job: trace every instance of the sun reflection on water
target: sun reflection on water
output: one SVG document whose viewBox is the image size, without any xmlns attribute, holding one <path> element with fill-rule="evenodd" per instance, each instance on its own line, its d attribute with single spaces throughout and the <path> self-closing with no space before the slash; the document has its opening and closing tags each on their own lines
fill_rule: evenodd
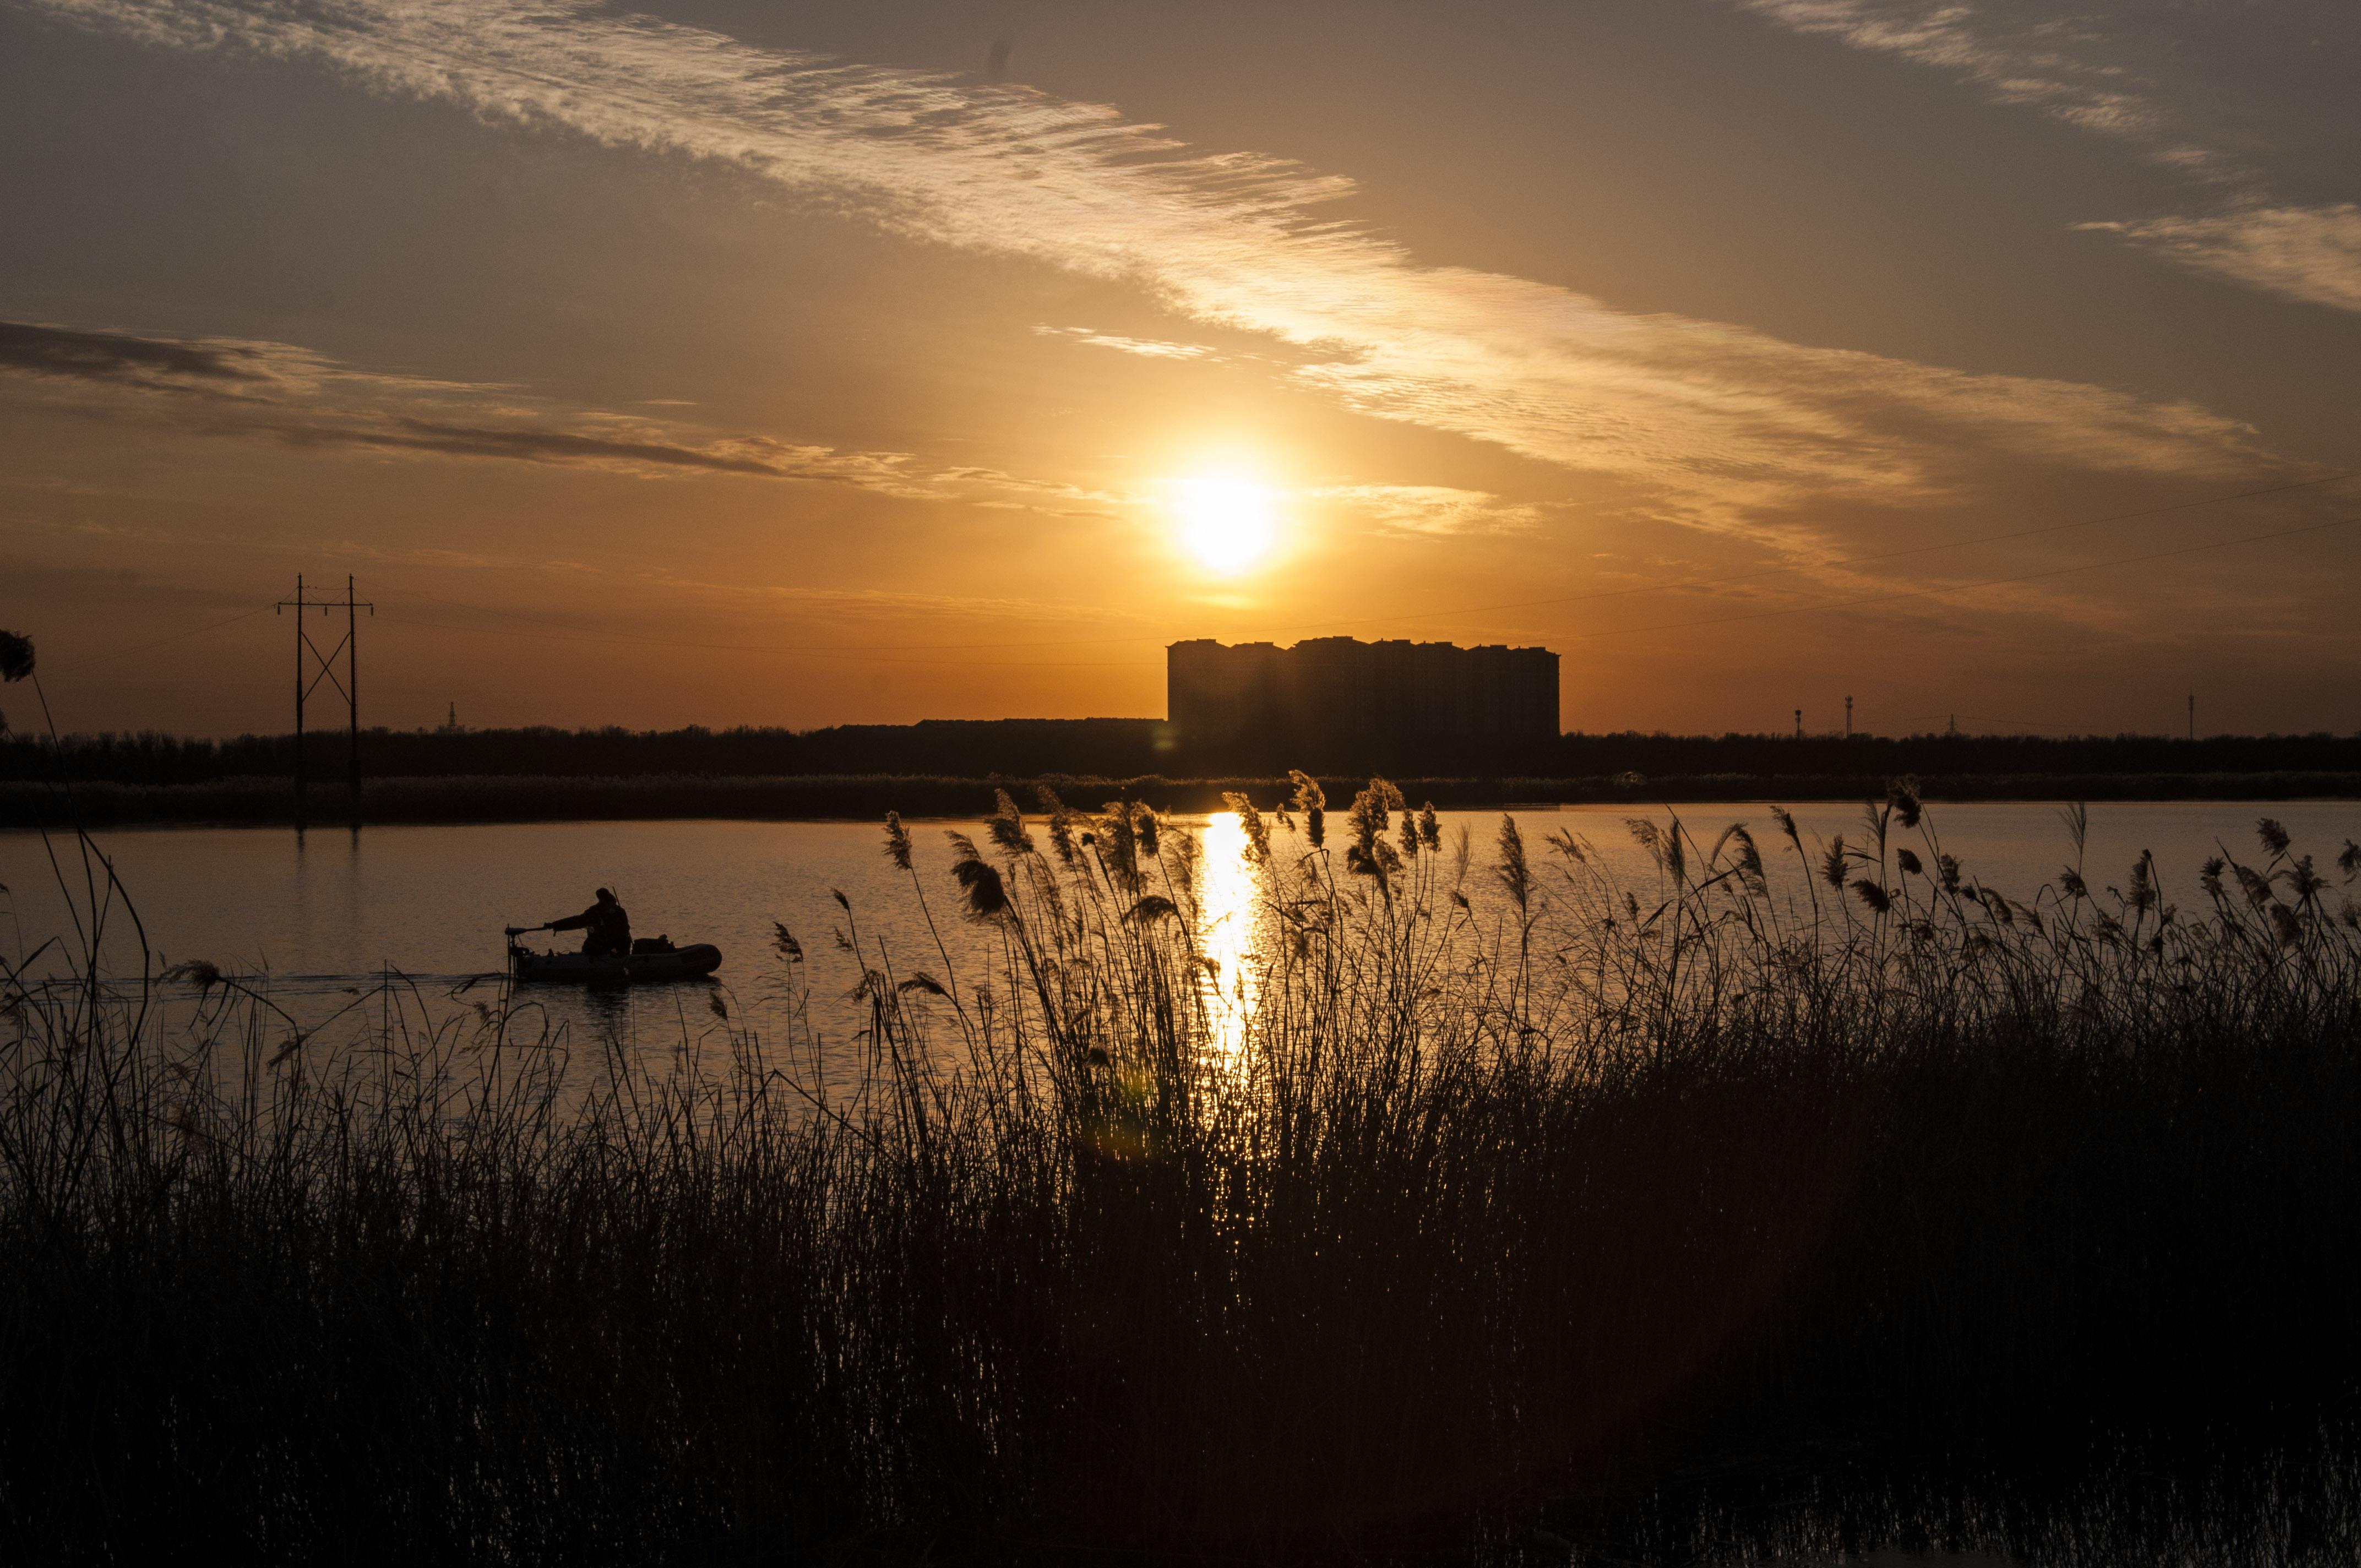
<svg viewBox="0 0 2361 1568">
<path fill-rule="evenodd" d="M 1247 854 L 1248 842 L 1239 816 L 1232 811 L 1210 815 L 1202 834 L 1196 938 L 1200 952 L 1217 967 L 1204 977 L 1213 1051 L 1219 1061 L 1235 1064 L 1242 1053 L 1256 1005 L 1257 981 L 1255 967 L 1257 873 Z"/>
</svg>

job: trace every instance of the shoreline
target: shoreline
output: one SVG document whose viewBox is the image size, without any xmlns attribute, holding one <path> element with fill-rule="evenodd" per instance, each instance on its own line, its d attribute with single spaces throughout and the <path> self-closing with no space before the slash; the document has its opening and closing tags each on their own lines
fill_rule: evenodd
<svg viewBox="0 0 2361 1568">
<path fill-rule="evenodd" d="M 1037 787 L 1046 785 L 1078 810 L 1122 797 L 1180 814 L 1220 810 L 1224 793 L 1244 793 L 1266 809 L 1285 800 L 1291 786 L 1285 778 L 1115 778 L 1066 775 L 956 777 L 888 774 L 752 776 L 658 774 L 629 776 L 482 775 L 389 777 L 365 784 L 357 822 L 371 825 L 711 819 L 767 821 L 873 820 L 890 809 L 914 818 L 970 818 L 991 814 L 996 790 L 1005 789 L 1028 812 L 1038 807 Z M 1857 801 L 1883 797 L 1887 780 L 1873 774 L 1684 774 L 1645 778 L 1629 773 L 1601 778 L 1416 777 L 1396 780 L 1407 799 L 1445 809 L 1545 809 L 1558 806 Z M 193 784 L 75 784 L 68 791 L 37 783 L 0 782 L 0 830 L 148 826 L 294 826 L 296 803 L 284 778 L 243 778 Z M 2280 772 L 2218 773 L 2036 773 L 1919 776 L 1921 797 L 1934 803 L 2136 800 L 2268 801 L 2361 799 L 2361 773 Z M 307 825 L 331 827 L 355 822 L 342 786 L 323 781 L 309 795 Z M 1358 777 L 1322 777 L 1333 806 L 1350 800 Z"/>
</svg>

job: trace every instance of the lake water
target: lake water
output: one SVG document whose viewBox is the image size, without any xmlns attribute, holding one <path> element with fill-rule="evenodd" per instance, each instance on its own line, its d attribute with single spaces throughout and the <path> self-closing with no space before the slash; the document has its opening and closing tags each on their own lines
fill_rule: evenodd
<svg viewBox="0 0 2361 1568">
<path fill-rule="evenodd" d="M 135 899 L 151 945 L 169 959 L 207 959 L 227 969 L 268 975 L 271 994 L 299 1016 L 316 1016 L 392 969 L 414 978 L 430 996 L 504 969 L 503 925 L 532 925 L 580 911 L 601 884 L 618 891 L 639 934 L 715 943 L 726 956 L 718 978 L 740 1021 L 774 1027 L 787 998 L 772 922 L 785 924 L 807 952 L 814 1019 L 824 1034 L 843 1039 L 861 1014 L 844 997 L 861 972 L 830 936 L 849 924 L 830 890 L 845 894 L 867 948 L 882 941 L 899 967 L 940 968 L 907 877 L 884 858 L 880 827 L 867 822 L 652 821 L 368 828 L 364 829 L 162 828 L 107 832 L 100 840 Z M 2093 887 L 2119 884 L 2143 849 L 2156 852 L 2168 898 L 2197 905 L 2199 864 L 2221 844 L 2257 864 L 2256 818 L 2274 817 L 2324 866 L 2361 830 L 2361 802 L 2103 803 L 2091 807 L 2087 871 Z M 2026 900 L 2071 854 L 2057 806 L 2038 803 L 1938 806 L 1929 817 L 1971 876 Z M 702 987 L 656 985 L 619 995 L 531 987 L 559 1022 L 614 1038 L 676 1040 L 714 1027 Z M 38 834 L 0 832 L 0 950 L 24 957 L 49 937 L 71 932 L 67 909 Z M 1209 947 L 1237 952 L 1255 882 L 1236 861 L 1244 839 L 1233 817 L 1178 818 L 1202 837 Z M 1625 827 L 1626 807 L 1581 806 L 1516 812 L 1537 861 L 1545 832 L 1564 830 L 1589 842 L 1620 874 L 1648 889 L 1657 874 Z M 983 937 L 956 920 L 945 828 L 982 833 L 974 822 L 911 824 L 923 883 L 954 959 L 984 970 Z M 1767 806 L 1719 803 L 1673 808 L 1706 842 L 1733 820 L 1751 824 L 1777 878 L 1800 886 Z M 1839 832 L 1860 841 L 1861 807 L 1815 804 L 1795 810 L 1807 844 Z M 1470 831 L 1477 871 L 1490 863 L 1499 813 L 1442 813 L 1446 844 L 1461 827 Z M 136 947 L 114 946 L 113 961 L 136 972 Z M 1331 811 L 1331 847 L 1343 831 L 1342 811 Z M 1470 878 L 1480 899 L 1489 879 Z"/>
</svg>

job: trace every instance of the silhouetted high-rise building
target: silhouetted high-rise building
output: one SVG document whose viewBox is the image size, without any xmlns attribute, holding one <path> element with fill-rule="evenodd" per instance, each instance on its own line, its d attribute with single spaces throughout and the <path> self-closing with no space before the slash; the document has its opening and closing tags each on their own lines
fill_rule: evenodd
<svg viewBox="0 0 2361 1568">
<path fill-rule="evenodd" d="M 1475 647 L 1334 637 L 1306 640 L 1286 650 L 1270 643 L 1227 645 L 1208 639 L 1177 642 L 1168 648 L 1168 718 L 1180 758 L 1201 767 L 1271 772 L 1291 767 L 1344 771 L 1372 769 L 1433 774 L 1516 768 L 1542 756 L 1559 734 L 1559 655 L 1542 648 Z"/>
</svg>

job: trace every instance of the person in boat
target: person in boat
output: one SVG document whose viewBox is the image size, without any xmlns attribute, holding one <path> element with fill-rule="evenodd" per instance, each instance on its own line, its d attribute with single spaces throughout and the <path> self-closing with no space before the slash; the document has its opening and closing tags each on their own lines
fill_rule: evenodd
<svg viewBox="0 0 2361 1568">
<path fill-rule="evenodd" d="M 626 912 L 611 891 L 602 887 L 596 891 L 596 903 L 581 914 L 548 923 L 544 928 L 552 932 L 582 929 L 587 933 L 581 951 L 588 957 L 627 956 L 631 950 L 630 925 Z"/>
</svg>

